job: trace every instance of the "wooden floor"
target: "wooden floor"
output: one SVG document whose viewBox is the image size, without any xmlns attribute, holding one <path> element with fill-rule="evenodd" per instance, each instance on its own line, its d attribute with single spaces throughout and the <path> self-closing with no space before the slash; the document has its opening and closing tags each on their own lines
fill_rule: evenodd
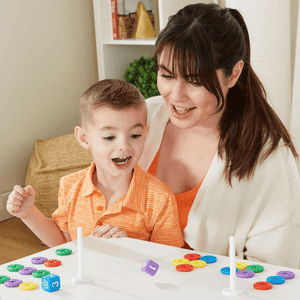
<svg viewBox="0 0 300 300">
<path fill-rule="evenodd" d="M 48 249 L 49 248 L 41 243 L 41 242 L 21 220 L 17 218 L 12 218 L 2 222 L 0 222 L 0 265 L 35 253 L 41 251 Z"/>
</svg>

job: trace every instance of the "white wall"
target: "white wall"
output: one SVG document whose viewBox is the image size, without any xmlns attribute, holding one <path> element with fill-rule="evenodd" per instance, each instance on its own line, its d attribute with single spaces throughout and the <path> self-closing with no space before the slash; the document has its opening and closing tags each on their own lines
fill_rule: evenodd
<svg viewBox="0 0 300 300">
<path fill-rule="evenodd" d="M 296 50 L 297 30 L 298 20 L 299 16 L 298 16 L 300 1 L 298 0 L 291 0 L 291 6 L 290 4 L 291 14 L 291 64 L 292 80 L 293 84 L 294 82 L 293 78 L 294 74 L 295 58 Z"/>
<path fill-rule="evenodd" d="M 299 0 L 263 0 L 226 0 L 226 6 L 238 9 L 242 14 L 248 27 L 251 43 L 251 56 L 252 66 L 266 88 L 269 102 L 272 106 L 288 130 L 290 126 L 290 118 L 293 76 L 293 66 L 295 59 L 295 42 L 297 23 L 297 9 L 299 4 Z"/>
<path fill-rule="evenodd" d="M 0 149 L 0 195 L 11 190 L 15 184 L 24 185 L 27 165 L 34 148 L 34 139 L 44 139 L 71 133 L 79 121 L 79 99 L 82 93 L 92 84 L 97 81 L 97 70 L 92 0 L 0 0 L 0 126 L 1 130 Z"/>
<path fill-rule="evenodd" d="M 211 3 L 216 2 L 218 1 L 210 0 L 200 0 L 202 1 L 196 0 L 184 0 L 186 1 L 178 0 L 158 0 L 159 12 L 159 16 L 160 30 L 165 27 L 168 21 L 169 16 L 171 16 L 175 14 L 186 5 L 193 4 L 201 2 L 202 3 Z"/>
</svg>

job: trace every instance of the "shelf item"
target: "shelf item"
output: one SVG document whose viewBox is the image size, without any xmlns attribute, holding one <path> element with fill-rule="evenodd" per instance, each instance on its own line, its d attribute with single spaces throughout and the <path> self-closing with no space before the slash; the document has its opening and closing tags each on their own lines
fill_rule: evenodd
<svg viewBox="0 0 300 300">
<path fill-rule="evenodd" d="M 134 25 L 132 31 L 132 38 L 143 38 L 156 37 L 156 35 L 152 24 L 146 9 L 143 3 L 141 2 L 140 1 L 137 7 L 137 11 Z"/>
<path fill-rule="evenodd" d="M 118 15 L 117 0 L 111 0 L 111 4 L 112 20 L 112 21 L 113 39 L 115 40 L 119 39 L 119 28 Z"/>
<path fill-rule="evenodd" d="M 116 78 L 123 79 L 126 70 L 131 62 L 138 59 L 143 56 L 146 58 L 154 55 L 156 37 L 149 38 L 137 39 L 129 38 L 121 34 L 119 29 L 119 39 L 114 39 L 112 33 L 112 14 L 109 18 L 109 8 L 108 4 L 112 5 L 112 1 L 121 7 L 124 0 L 93 0 L 94 8 L 94 13 L 95 31 L 97 52 L 98 72 L 99 81 L 106 78 Z M 144 4 L 149 15 L 150 9 L 154 14 L 154 18 L 150 13 L 150 18 L 153 24 L 155 20 L 155 31 L 156 35 L 166 26 L 169 16 L 173 15 L 180 9 L 189 4 L 198 3 L 198 0 L 125 0 L 125 10 L 126 16 L 135 17 L 138 1 Z M 202 0 L 203 3 L 213 3 L 213 0 Z M 119 9 L 120 13 L 124 13 L 124 9 Z M 126 27 L 122 20 L 120 25 Z"/>
</svg>

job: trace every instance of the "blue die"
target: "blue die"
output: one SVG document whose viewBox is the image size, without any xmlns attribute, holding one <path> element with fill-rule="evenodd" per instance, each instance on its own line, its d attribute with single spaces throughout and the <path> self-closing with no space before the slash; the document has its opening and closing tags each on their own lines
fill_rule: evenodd
<svg viewBox="0 0 300 300">
<path fill-rule="evenodd" d="M 43 289 L 44 290 L 48 292 L 53 292 L 59 290 L 61 285 L 60 282 L 60 278 L 58 275 L 50 274 L 49 275 L 43 276 L 41 280 L 41 284 Z"/>
<path fill-rule="evenodd" d="M 153 261 L 149 259 L 147 259 L 142 266 L 141 270 L 145 273 L 151 276 L 154 276 L 156 273 L 159 267 L 159 265 Z"/>
</svg>

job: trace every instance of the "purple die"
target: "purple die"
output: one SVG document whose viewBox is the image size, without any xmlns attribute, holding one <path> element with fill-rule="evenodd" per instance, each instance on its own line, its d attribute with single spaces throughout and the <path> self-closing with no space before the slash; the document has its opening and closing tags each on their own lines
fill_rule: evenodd
<svg viewBox="0 0 300 300">
<path fill-rule="evenodd" d="M 59 290 L 61 286 L 60 279 L 60 278 L 58 275 L 50 274 L 49 275 L 43 276 L 41 280 L 41 284 L 43 289 L 44 290 L 48 292 L 53 292 Z"/>
<path fill-rule="evenodd" d="M 143 272 L 151 276 L 154 276 L 156 273 L 159 267 L 159 265 L 153 261 L 149 259 L 147 259 L 144 263 L 141 269 Z"/>
</svg>

